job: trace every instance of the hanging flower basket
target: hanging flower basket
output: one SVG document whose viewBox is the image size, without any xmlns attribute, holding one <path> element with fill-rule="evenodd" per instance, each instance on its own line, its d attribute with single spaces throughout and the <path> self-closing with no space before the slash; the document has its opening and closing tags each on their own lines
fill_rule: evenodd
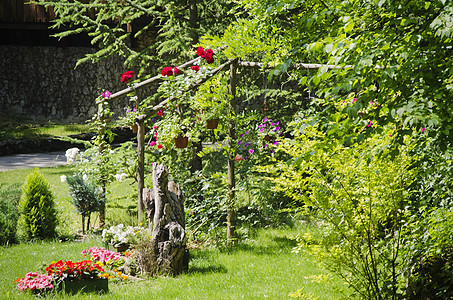
<svg viewBox="0 0 453 300">
<path fill-rule="evenodd" d="M 217 128 L 219 123 L 219 119 L 218 118 L 216 119 L 207 120 L 207 124 L 206 125 L 207 129 L 215 129 Z"/>
<path fill-rule="evenodd" d="M 188 144 L 188 137 L 179 136 L 174 138 L 175 142 L 176 148 L 187 148 Z"/>
<path fill-rule="evenodd" d="M 137 133 L 138 131 L 138 125 L 137 124 L 133 124 L 131 127 L 133 133 Z"/>
<path fill-rule="evenodd" d="M 60 283 L 60 288 L 64 293 L 69 294 L 75 294 L 81 292 L 88 293 L 92 292 L 100 294 L 102 293 L 106 293 L 109 291 L 108 286 L 108 278 L 94 278 L 78 279 L 66 278 Z"/>
</svg>

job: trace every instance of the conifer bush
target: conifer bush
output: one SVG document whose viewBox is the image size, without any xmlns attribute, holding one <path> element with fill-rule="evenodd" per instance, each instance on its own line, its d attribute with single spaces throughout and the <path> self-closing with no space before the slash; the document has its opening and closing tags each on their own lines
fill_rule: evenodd
<svg viewBox="0 0 453 300">
<path fill-rule="evenodd" d="M 86 228 L 89 231 L 91 213 L 99 211 L 102 205 L 105 201 L 104 194 L 100 190 L 100 188 L 93 183 L 85 181 L 82 176 L 77 175 L 67 177 L 67 182 L 69 186 L 69 192 L 72 199 L 72 204 L 76 207 L 77 211 L 82 217 L 82 231 L 85 232 L 85 218 L 88 217 Z"/>
<path fill-rule="evenodd" d="M 0 245 L 10 244 L 17 242 L 17 236 L 16 236 L 18 217 L 19 219 L 19 213 L 17 207 L 20 197 L 20 186 L 13 185 L 9 186 L 2 184 L 0 187 Z"/>
<path fill-rule="evenodd" d="M 58 223 L 57 212 L 55 205 L 54 198 L 49 184 L 40 172 L 36 169 L 29 174 L 25 183 L 22 188 L 22 194 L 19 206 L 19 210 L 21 215 L 19 223 L 28 240 L 39 239 L 48 239 L 56 237 L 56 227 Z"/>
</svg>

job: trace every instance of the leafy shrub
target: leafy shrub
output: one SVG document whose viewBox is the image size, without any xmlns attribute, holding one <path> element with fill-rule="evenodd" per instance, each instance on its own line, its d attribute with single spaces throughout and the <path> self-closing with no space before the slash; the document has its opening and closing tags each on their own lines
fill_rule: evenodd
<svg viewBox="0 0 453 300">
<path fill-rule="evenodd" d="M 51 191 L 49 184 L 40 172 L 36 168 L 28 176 L 26 182 L 23 187 L 21 200 L 19 205 L 20 215 L 20 223 L 28 239 L 43 239 L 54 238 L 56 235 L 56 228 L 58 221 L 56 207 L 55 209 L 54 197 Z"/>
<path fill-rule="evenodd" d="M 453 238 L 452 234 L 453 224 L 453 212 L 448 208 L 441 207 L 427 210 L 420 216 L 414 216 L 412 222 L 409 223 L 407 229 L 407 237 L 404 250 L 405 255 L 403 261 L 407 262 L 408 276 L 408 281 L 406 287 L 406 293 L 407 299 L 453 299 L 453 279 L 452 275 L 453 269 Z"/>
<path fill-rule="evenodd" d="M 88 217 L 87 224 L 87 230 L 89 229 L 91 213 L 99 211 L 105 199 L 96 184 L 85 181 L 82 176 L 79 175 L 67 176 L 67 182 L 69 185 L 69 192 L 72 199 L 72 203 L 82 217 L 82 231 L 85 232 L 85 217 Z"/>
<path fill-rule="evenodd" d="M 18 217 L 19 219 L 18 205 L 20 197 L 20 190 L 19 186 L 15 185 L 11 186 L 5 186 L 3 183 L 0 187 L 0 245 L 3 245 L 17 242 L 17 236 L 16 236 Z"/>
<path fill-rule="evenodd" d="M 321 228 L 324 235 L 319 246 L 311 248 L 313 254 L 330 270 L 340 275 L 361 298 L 370 299 L 396 299 L 402 295 L 400 280 L 404 271 L 404 265 L 400 264 L 400 256 L 402 229 L 406 215 L 406 207 L 410 194 L 407 187 L 411 184 L 414 178 L 414 171 L 409 170 L 412 160 L 407 147 L 401 147 L 400 154 L 393 159 L 389 156 L 373 157 L 373 153 L 385 147 L 389 134 L 385 132 L 363 142 L 348 147 L 341 143 L 333 144 L 319 149 L 319 141 L 324 140 L 324 136 L 315 127 L 305 124 L 303 134 L 296 134 L 295 138 L 284 142 L 281 149 L 293 156 L 293 163 L 284 161 L 268 171 L 281 174 L 275 181 L 277 188 L 296 200 L 304 203 L 323 222 Z"/>
</svg>

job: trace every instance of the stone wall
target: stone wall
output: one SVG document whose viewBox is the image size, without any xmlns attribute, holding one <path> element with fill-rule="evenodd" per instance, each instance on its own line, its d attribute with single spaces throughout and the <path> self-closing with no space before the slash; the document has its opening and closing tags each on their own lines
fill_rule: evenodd
<svg viewBox="0 0 453 300">
<path fill-rule="evenodd" d="M 6 114 L 24 116 L 37 121 L 83 122 L 91 118 L 96 111 L 95 98 L 105 90 L 115 92 L 126 87 L 120 80 L 121 74 L 126 71 L 123 65 L 123 60 L 117 57 L 97 64 L 85 63 L 74 69 L 78 59 L 84 57 L 86 53 L 92 52 L 93 48 L 73 47 L 53 47 L 0 45 L 0 112 Z M 114 110 L 119 113 L 123 111 L 123 107 L 128 104 L 128 99 L 124 98 L 114 102 Z"/>
</svg>

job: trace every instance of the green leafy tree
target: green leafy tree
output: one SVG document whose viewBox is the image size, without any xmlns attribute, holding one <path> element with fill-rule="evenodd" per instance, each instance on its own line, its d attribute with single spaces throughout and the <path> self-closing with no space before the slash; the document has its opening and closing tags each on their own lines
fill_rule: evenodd
<svg viewBox="0 0 453 300">
<path fill-rule="evenodd" d="M 28 176 L 25 184 L 24 185 L 21 200 L 19 204 L 19 209 L 21 214 L 20 221 L 24 228 L 23 228 L 26 235 L 29 240 L 36 239 L 47 239 L 56 237 L 57 234 L 56 229 L 57 224 L 58 224 L 57 211 L 55 207 L 54 197 L 51 191 L 49 184 L 40 172 L 36 168 Z"/>
<path fill-rule="evenodd" d="M 308 86 L 319 99 L 319 127 L 328 134 L 332 142 L 359 141 L 363 138 L 362 128 L 370 121 L 379 126 L 391 123 L 396 124 L 393 136 L 394 145 L 401 144 L 406 134 L 412 133 L 412 129 L 427 130 L 427 134 L 437 139 L 444 147 L 453 141 L 451 133 L 452 116 L 449 104 L 453 94 L 453 82 L 451 51 L 453 5 L 451 1 L 428 1 L 413 0 L 404 2 L 384 1 L 341 1 L 325 0 L 293 1 L 289 0 L 275 1 L 241 0 L 240 4 L 247 10 L 249 19 L 238 21 L 228 28 L 222 37 L 205 37 L 206 43 L 228 47 L 225 53 L 231 57 L 252 57 L 276 68 L 270 72 L 271 77 L 288 72 L 302 84 Z M 297 63 L 309 63 L 332 64 L 339 68 L 320 67 L 317 71 L 291 70 L 291 66 Z M 352 106 L 338 110 L 336 105 L 345 101 L 354 102 Z M 369 109 L 370 102 L 375 105 L 374 109 Z"/>
</svg>

